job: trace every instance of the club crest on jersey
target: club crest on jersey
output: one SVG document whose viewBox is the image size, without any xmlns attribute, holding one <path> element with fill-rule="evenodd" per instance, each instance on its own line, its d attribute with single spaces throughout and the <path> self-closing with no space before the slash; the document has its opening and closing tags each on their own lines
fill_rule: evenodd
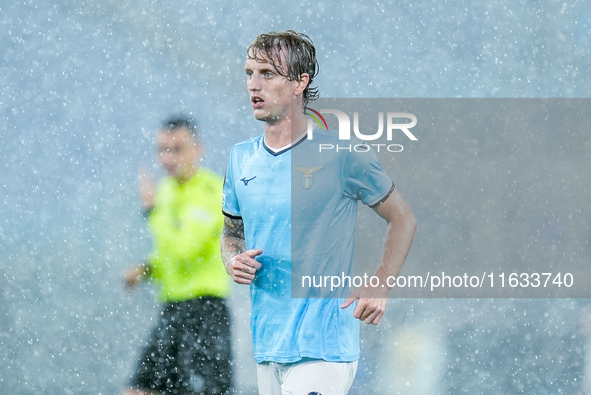
<svg viewBox="0 0 591 395">
<path fill-rule="evenodd" d="M 303 173 L 302 175 L 301 182 L 302 187 L 307 190 L 311 188 L 314 182 L 314 173 L 319 170 L 323 168 L 325 166 L 316 166 L 318 167 L 313 167 L 309 169 L 304 167 L 298 167 L 294 169 L 297 170 Z"/>
</svg>

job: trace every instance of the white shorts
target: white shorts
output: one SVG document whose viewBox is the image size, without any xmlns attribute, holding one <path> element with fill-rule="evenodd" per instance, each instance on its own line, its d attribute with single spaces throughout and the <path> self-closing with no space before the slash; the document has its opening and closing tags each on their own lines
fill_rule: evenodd
<svg viewBox="0 0 591 395">
<path fill-rule="evenodd" d="M 257 371 L 259 395 L 346 395 L 351 387 L 357 370 L 358 362 L 331 362 L 311 359 L 290 363 L 284 363 L 266 362 L 257 364 Z"/>
</svg>

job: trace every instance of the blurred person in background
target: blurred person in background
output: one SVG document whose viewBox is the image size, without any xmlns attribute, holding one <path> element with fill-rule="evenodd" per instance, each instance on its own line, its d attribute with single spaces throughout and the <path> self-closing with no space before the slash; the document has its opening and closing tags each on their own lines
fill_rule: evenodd
<svg viewBox="0 0 591 395">
<path fill-rule="evenodd" d="M 138 188 L 153 240 L 153 250 L 144 262 L 125 272 L 125 284 L 130 290 L 141 280 L 149 280 L 159 287 L 158 299 L 163 305 L 163 310 L 138 363 L 135 374 L 125 395 L 142 394 L 228 394 L 231 387 L 231 350 L 229 312 L 225 300 L 230 291 L 231 284 L 224 269 L 219 252 L 219 243 L 223 222 L 221 211 L 222 178 L 207 168 L 197 165 L 203 148 L 198 138 L 196 125 L 189 117 L 175 117 L 165 121 L 156 136 L 157 158 L 167 174 L 156 187 L 146 169 L 139 169 Z"/>
</svg>

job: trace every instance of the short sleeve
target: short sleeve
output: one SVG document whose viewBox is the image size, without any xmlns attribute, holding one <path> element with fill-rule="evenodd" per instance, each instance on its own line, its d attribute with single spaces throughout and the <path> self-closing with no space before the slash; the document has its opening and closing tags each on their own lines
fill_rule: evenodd
<svg viewBox="0 0 591 395">
<path fill-rule="evenodd" d="M 377 206 L 387 199 L 394 190 L 394 184 L 392 180 L 383 169 L 372 149 L 366 151 L 360 151 L 346 152 L 344 160 L 343 173 L 345 192 L 351 197 L 358 200 L 371 207 Z"/>
<path fill-rule="evenodd" d="M 235 188 L 235 184 L 236 154 L 234 148 L 230 151 L 230 157 L 227 168 L 225 173 L 222 196 L 222 212 L 227 216 L 240 219 L 241 215 Z"/>
</svg>

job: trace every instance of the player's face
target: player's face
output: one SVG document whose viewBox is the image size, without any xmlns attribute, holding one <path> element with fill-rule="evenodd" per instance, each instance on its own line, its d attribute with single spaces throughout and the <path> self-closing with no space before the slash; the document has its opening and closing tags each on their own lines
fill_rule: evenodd
<svg viewBox="0 0 591 395">
<path fill-rule="evenodd" d="M 260 61 L 263 55 L 258 53 L 246 59 L 245 70 L 247 77 L 247 86 L 255 118 L 270 123 L 274 123 L 288 116 L 291 103 L 291 99 L 295 97 L 297 82 L 290 81 L 285 77 L 278 73 L 276 68 L 270 63 L 266 61 Z M 250 58 L 255 56 L 258 60 Z M 285 54 L 279 54 L 284 58 Z M 285 64 L 284 60 L 281 64 Z"/>
<path fill-rule="evenodd" d="M 191 176 L 194 169 L 195 163 L 199 155 L 199 149 L 191 132 L 185 128 L 178 128 L 169 132 L 165 131 L 160 132 L 157 137 L 157 152 L 159 161 L 165 169 L 168 175 L 183 181 Z"/>
</svg>

